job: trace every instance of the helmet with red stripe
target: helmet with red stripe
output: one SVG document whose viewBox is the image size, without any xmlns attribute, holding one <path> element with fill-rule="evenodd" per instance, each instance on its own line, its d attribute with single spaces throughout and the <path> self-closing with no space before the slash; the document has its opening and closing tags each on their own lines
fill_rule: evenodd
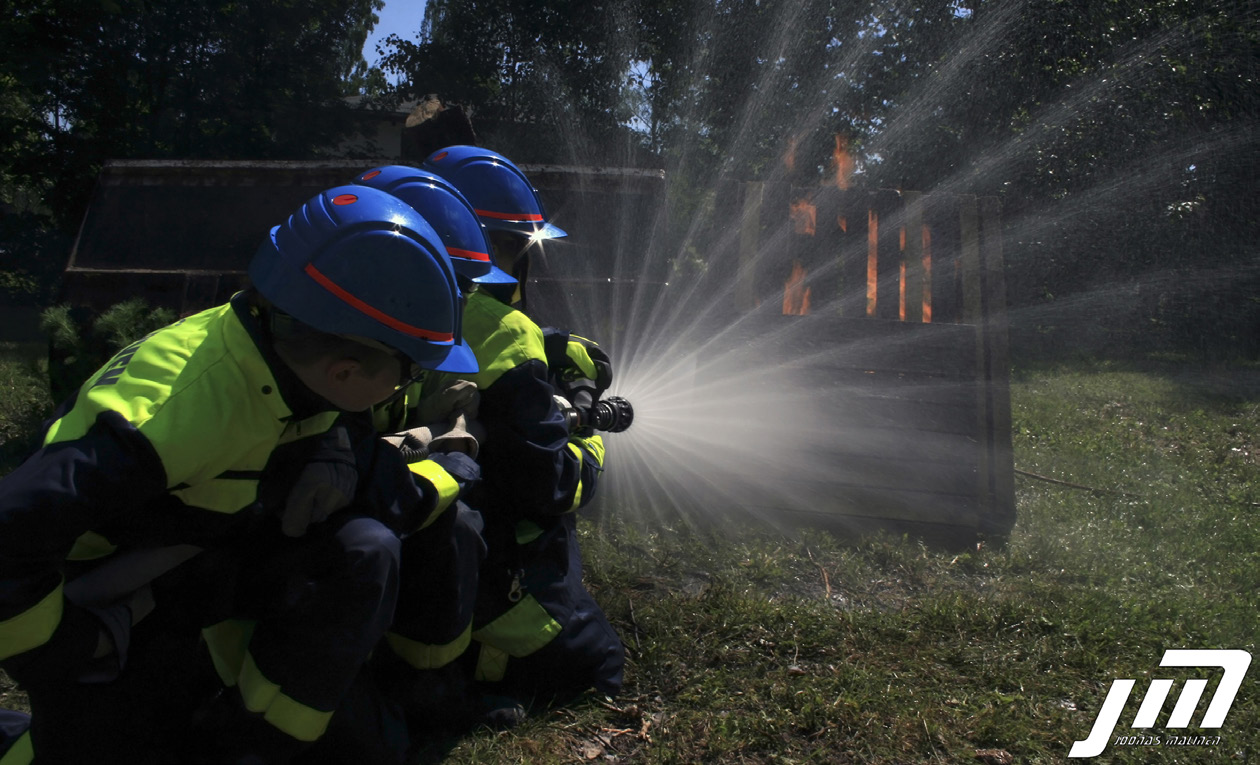
<svg viewBox="0 0 1260 765">
<path fill-rule="evenodd" d="M 282 225 L 273 228 L 250 264 L 249 275 L 258 291 L 280 310 L 322 332 L 372 340 L 402 352 L 422 368 L 459 373 L 477 372 L 477 360 L 460 335 L 462 298 L 451 262 L 439 236 L 419 213 L 391 194 L 363 186 L 342 186 L 324 191 L 309 200 Z"/>
<path fill-rule="evenodd" d="M 514 284 L 517 280 L 492 263 L 492 249 L 483 226 L 469 201 L 447 181 L 438 175 L 412 167 L 392 165 L 372 169 L 361 174 L 354 183 L 385 191 L 401 199 L 422 215 L 441 238 L 457 274 L 479 284 Z"/>
<path fill-rule="evenodd" d="M 446 179 L 466 197 L 488 230 L 509 232 L 535 240 L 552 239 L 567 236 L 566 232 L 550 223 L 538 192 L 522 171 L 504 156 L 488 149 L 472 146 L 451 146 L 432 153 L 420 167 Z"/>
</svg>

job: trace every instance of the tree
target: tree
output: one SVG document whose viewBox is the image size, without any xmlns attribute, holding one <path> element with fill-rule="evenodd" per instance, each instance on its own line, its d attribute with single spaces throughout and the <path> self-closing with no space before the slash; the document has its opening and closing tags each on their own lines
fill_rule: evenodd
<svg viewBox="0 0 1260 765">
<path fill-rule="evenodd" d="M 371 84 L 359 53 L 383 0 L 321 0 L 304 3 L 241 3 L 222 0 L 193 4 L 166 1 L 118 0 L 84 3 L 71 0 L 15 0 L 0 23 L 0 47 L 7 51 L 0 65 L 0 121 L 5 139 L 0 148 L 0 188 L 5 230 L 59 231 L 62 238 L 76 229 L 102 162 L 112 158 L 309 158 L 331 145 L 351 124 L 340 99 L 352 87 Z M 0 272 L 45 256 L 6 233 L 0 244 Z"/>
<path fill-rule="evenodd" d="M 882 183 L 926 190 L 961 190 L 1002 196 L 1012 241 L 1012 301 L 1018 306 L 1042 305 L 1038 312 L 1066 334 L 1135 349 L 1195 345 L 1195 350 L 1260 350 L 1255 331 L 1260 309 L 1246 296 L 1260 286 L 1255 244 L 1256 207 L 1251 189 L 1258 170 L 1255 138 L 1258 31 L 1224 2 L 1185 3 L 1175 0 L 1140 4 L 1115 0 L 1061 0 L 1045 3 L 982 0 L 971 5 L 952 39 L 920 34 L 930 53 L 901 92 L 892 94 L 896 123 L 870 147 L 886 158 L 872 172 Z M 1071 309 L 1053 310 L 1047 300 L 1069 294 L 1078 296 Z M 1103 299 L 1083 304 L 1079 297 L 1088 292 Z"/>
<path fill-rule="evenodd" d="M 0 78 L 11 97 L 26 101 L 20 115 L 8 112 L 26 134 L 39 137 L 32 146 L 4 151 L 5 172 L 9 178 L 39 187 L 41 178 L 56 177 L 60 181 L 48 189 L 48 204 L 60 223 L 75 223 L 94 172 L 105 158 L 165 157 L 204 158 L 303 157 L 326 145 L 346 126 L 335 107 L 348 79 L 361 64 L 360 50 L 382 0 L 335 0 L 298 4 L 213 2 L 196 4 L 123 0 L 87 4 L 62 0 L 18 0 L 0 28 L 0 44 L 8 51 Z"/>
<path fill-rule="evenodd" d="M 437 0 L 431 3 L 418 42 L 391 38 L 385 65 L 403 78 L 402 90 L 412 96 L 433 92 L 470 107 L 485 141 L 523 160 L 611 162 L 628 142 L 638 142 L 666 163 L 678 221 L 701 209 L 717 178 L 789 179 L 801 186 L 827 181 L 836 135 L 843 137 L 867 186 L 1001 196 L 1010 233 L 1011 295 L 1017 306 L 1047 305 L 1053 296 L 1092 290 L 1106 296 L 1088 317 L 1049 310 L 1064 332 L 1124 324 L 1110 338 L 1124 343 L 1197 342 L 1204 336 L 1258 351 L 1260 305 L 1245 295 L 1260 288 L 1256 251 L 1257 103 L 1258 27 L 1229 0 L 1037 0 L 609 0 L 595 4 L 539 0 Z"/>
<path fill-rule="evenodd" d="M 399 101 L 437 93 L 445 102 L 474 106 L 479 133 L 494 137 L 494 145 L 520 161 L 565 161 L 606 150 L 625 150 L 626 132 L 623 126 L 632 113 L 623 93 L 631 51 L 624 31 L 631 22 L 625 3 L 566 0 L 434 0 L 427 5 L 419 42 L 406 41 L 395 35 L 387 39 L 381 68 L 402 78 L 396 94 Z M 523 126 L 528 126 L 528 141 L 517 140 Z"/>
</svg>

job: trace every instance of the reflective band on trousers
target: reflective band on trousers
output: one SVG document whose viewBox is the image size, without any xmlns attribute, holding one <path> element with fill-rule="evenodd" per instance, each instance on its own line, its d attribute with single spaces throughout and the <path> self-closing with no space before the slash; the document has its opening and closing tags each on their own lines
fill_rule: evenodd
<svg viewBox="0 0 1260 765">
<path fill-rule="evenodd" d="M 471 624 L 453 641 L 446 644 L 431 644 L 419 642 L 393 632 L 387 632 L 385 637 L 389 645 L 397 655 L 413 667 L 420 670 L 433 669 L 445 666 L 463 654 L 471 641 L 472 630 Z"/>
<path fill-rule="evenodd" d="M 280 692 L 280 687 L 265 677 L 258 668 L 247 648 L 255 626 L 251 620 L 228 620 L 202 630 L 216 670 L 224 684 L 229 687 L 238 686 L 245 706 L 249 711 L 262 714 L 271 725 L 298 740 L 313 741 L 319 738 L 327 728 L 332 712 L 318 710 L 300 703 Z"/>
<path fill-rule="evenodd" d="M 258 668 L 252 656 L 247 653 L 239 680 L 240 692 L 246 708 L 251 712 L 262 713 L 265 720 L 278 729 L 298 740 L 309 742 L 317 740 L 326 730 L 333 713 L 316 709 L 302 704 L 281 692 L 280 686 L 266 678 Z"/>
<path fill-rule="evenodd" d="M 63 585 L 59 583 L 50 593 L 29 609 L 0 623 L 0 659 L 8 658 L 45 644 L 51 637 L 61 620 L 64 607 Z"/>
<path fill-rule="evenodd" d="M 26 730 L 0 759 L 0 765 L 30 765 L 34 759 L 33 746 L 30 731 Z"/>
<path fill-rule="evenodd" d="M 472 637 L 478 641 L 496 647 L 514 657 L 522 657 L 532 654 L 549 643 L 561 632 L 562 628 L 532 595 L 526 595 L 523 599 L 506 612 L 485 626 L 473 632 Z"/>
</svg>

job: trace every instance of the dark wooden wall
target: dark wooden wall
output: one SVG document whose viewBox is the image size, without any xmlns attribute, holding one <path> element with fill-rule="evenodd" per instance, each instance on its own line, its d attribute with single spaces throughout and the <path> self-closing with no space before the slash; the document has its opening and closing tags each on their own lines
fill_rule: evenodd
<svg viewBox="0 0 1260 765">
<path fill-rule="evenodd" d="M 358 162 L 228 162 L 122 161 L 105 164 L 69 258 L 63 281 L 63 300 L 101 310 L 122 300 L 138 296 L 186 315 L 223 302 L 244 285 L 247 266 L 268 231 L 320 190 L 348 183 L 371 164 Z"/>
<path fill-rule="evenodd" d="M 266 233 L 319 191 L 349 182 L 364 170 L 387 160 L 346 162 L 119 161 L 106 163 L 71 253 L 63 281 L 63 300 L 101 310 L 136 295 L 186 315 L 222 302 L 244 285 L 247 266 Z M 554 302 L 609 300 L 612 286 L 619 280 L 663 281 L 663 277 L 613 262 L 607 242 L 631 228 L 648 235 L 663 196 L 664 172 L 656 170 L 525 165 L 524 169 L 538 187 L 555 222 L 572 233 L 569 238 L 549 249 L 550 272 L 539 263 L 539 274 Z"/>
</svg>

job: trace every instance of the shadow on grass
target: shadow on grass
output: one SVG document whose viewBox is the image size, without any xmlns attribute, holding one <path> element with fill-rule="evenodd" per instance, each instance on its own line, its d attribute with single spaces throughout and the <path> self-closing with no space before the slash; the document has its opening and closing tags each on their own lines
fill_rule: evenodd
<svg viewBox="0 0 1260 765">
<path fill-rule="evenodd" d="M 1183 354 L 1166 353 L 1125 359 L 1063 358 L 1029 361 L 1018 364 L 1012 370 L 1012 383 L 1026 382 L 1048 374 L 1072 373 L 1076 374 L 1131 373 L 1161 379 L 1177 386 L 1179 396 L 1186 407 L 1209 406 L 1244 401 L 1260 401 L 1260 361 L 1204 362 Z"/>
</svg>

